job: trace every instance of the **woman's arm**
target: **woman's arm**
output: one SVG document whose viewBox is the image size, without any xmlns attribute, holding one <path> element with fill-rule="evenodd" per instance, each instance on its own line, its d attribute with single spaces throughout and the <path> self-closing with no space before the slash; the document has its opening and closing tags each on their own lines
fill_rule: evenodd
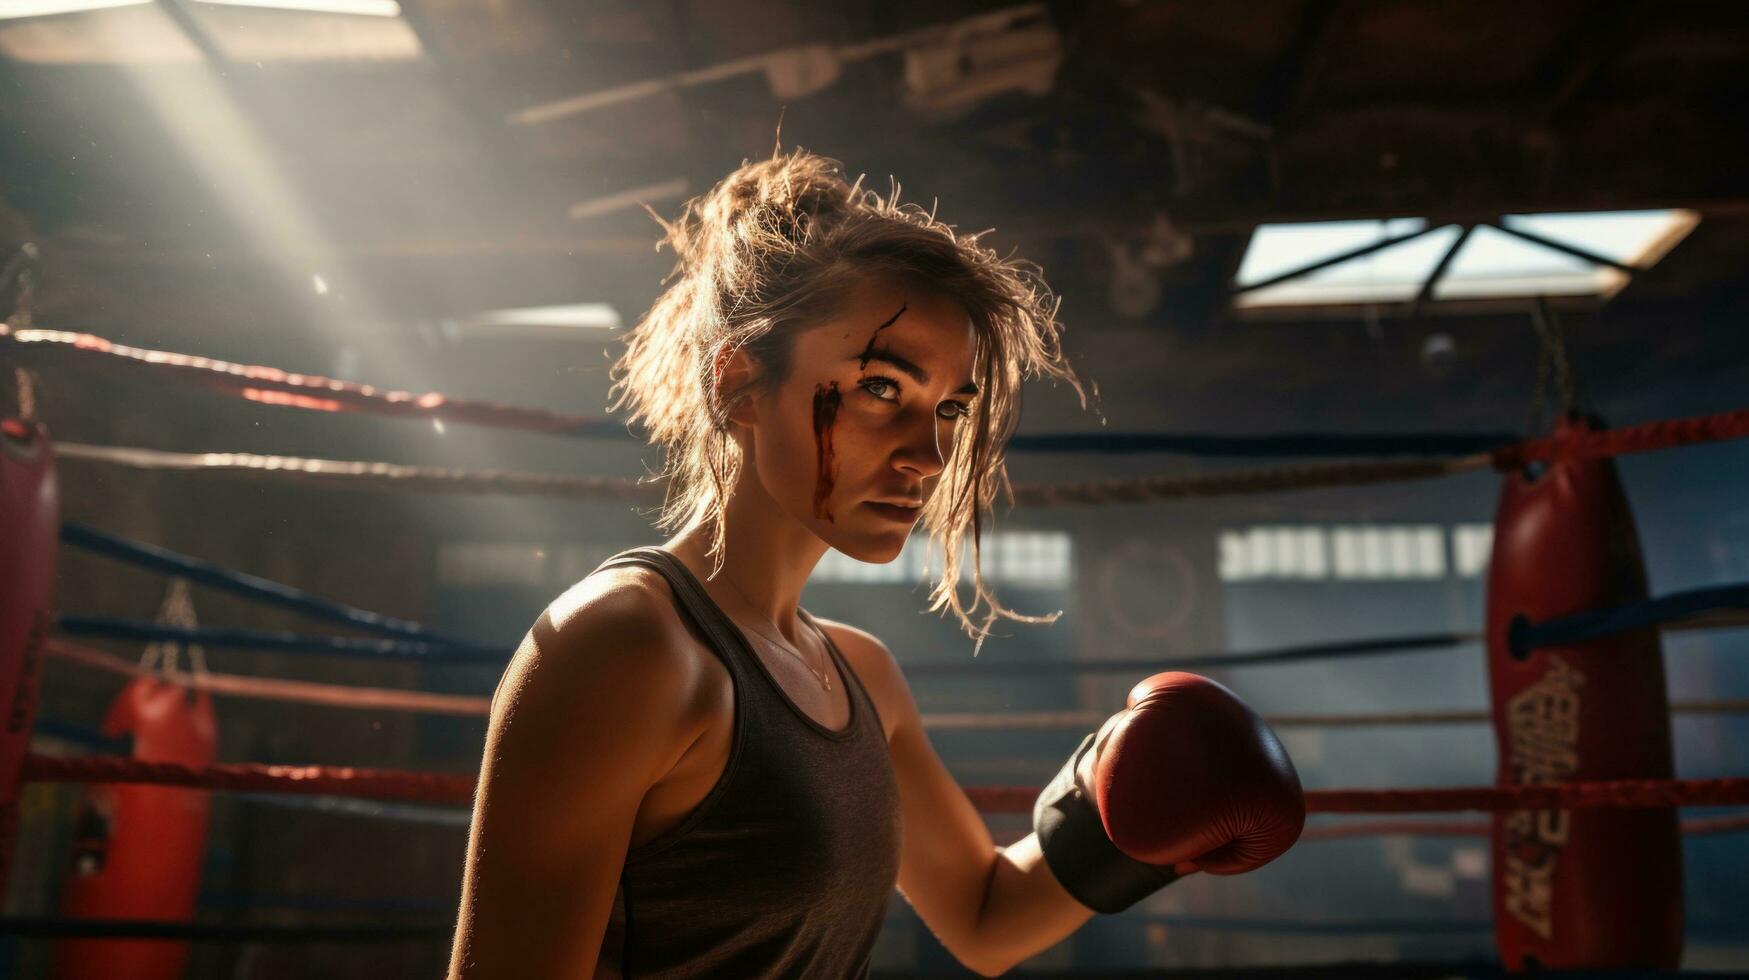
<svg viewBox="0 0 1749 980">
<path fill-rule="evenodd" d="M 1123 710 L 1114 714 L 1074 757 L 1075 792 L 1053 779 L 1045 822 L 1039 824 L 1051 854 L 1047 864 L 1036 832 L 1009 848 L 995 849 L 981 819 L 930 747 L 908 689 L 889 651 L 865 632 L 849 631 L 859 653 L 858 672 L 880 706 L 899 785 L 905 824 L 899 886 L 941 941 L 969 968 L 994 976 L 1063 939 L 1091 918 L 1093 908 L 1117 912 L 1185 874 L 1201 870 L 1233 875 L 1258 868 L 1284 853 L 1297 840 L 1306 816 L 1298 775 L 1275 735 L 1231 690 L 1198 675 L 1167 671 L 1145 679 L 1132 688 Z"/>
<path fill-rule="evenodd" d="M 514 656 L 494 697 L 474 810 L 449 977 L 453 979 L 588 977 L 594 969 L 639 805 L 647 790 L 670 770 L 697 734 L 704 716 L 697 706 L 697 675 L 663 619 L 652 613 L 648 597 L 624 588 L 589 597 L 563 597 L 541 616 Z"/>
<path fill-rule="evenodd" d="M 833 633 L 882 713 L 901 797 L 904 830 L 898 888 L 943 945 L 969 969 L 993 977 L 1064 939 L 1094 915 L 1065 891 L 1048 870 L 1033 834 L 1006 848 L 996 848 L 984 821 L 931 747 L 910 689 L 889 650 L 875 636 L 834 622 Z"/>
<path fill-rule="evenodd" d="M 982 818 L 938 758 L 923 731 L 912 698 L 906 697 L 907 710 L 896 720 L 891 750 L 901 794 L 905 828 L 899 887 L 930 929 L 965 966 L 985 976 L 996 976 L 1069 936 L 1095 914 L 1067 893 L 1050 872 L 1033 834 L 1006 848 L 996 847 Z"/>
</svg>

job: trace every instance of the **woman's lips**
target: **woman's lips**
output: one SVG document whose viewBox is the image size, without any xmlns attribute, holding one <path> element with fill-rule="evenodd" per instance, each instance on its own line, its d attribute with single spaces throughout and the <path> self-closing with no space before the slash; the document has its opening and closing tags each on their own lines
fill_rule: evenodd
<svg viewBox="0 0 1749 980">
<path fill-rule="evenodd" d="M 871 509 L 876 513 L 891 520 L 908 524 L 914 523 L 921 508 L 907 507 L 875 502 L 865 502 L 864 506 Z"/>
</svg>

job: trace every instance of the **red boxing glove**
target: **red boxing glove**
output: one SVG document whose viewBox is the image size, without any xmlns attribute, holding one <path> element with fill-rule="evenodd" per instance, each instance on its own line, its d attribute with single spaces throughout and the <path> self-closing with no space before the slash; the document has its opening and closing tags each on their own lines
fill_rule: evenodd
<svg viewBox="0 0 1749 980">
<path fill-rule="evenodd" d="M 1216 875 L 1238 874 L 1258 868 L 1282 854 L 1298 839 L 1306 817 L 1303 793 L 1295 768 L 1277 737 L 1262 719 L 1226 687 L 1193 673 L 1164 672 L 1145 679 L 1130 690 L 1125 711 L 1113 716 L 1101 729 L 1093 752 L 1082 759 L 1107 836 L 1125 854 L 1147 864 L 1170 867 L 1185 862 Z"/>
</svg>

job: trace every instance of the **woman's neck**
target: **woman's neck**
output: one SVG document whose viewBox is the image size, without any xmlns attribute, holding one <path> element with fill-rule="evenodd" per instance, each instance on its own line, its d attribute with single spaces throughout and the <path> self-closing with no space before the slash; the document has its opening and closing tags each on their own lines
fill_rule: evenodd
<svg viewBox="0 0 1749 980">
<path fill-rule="evenodd" d="M 716 563 L 708 554 L 713 529 L 706 523 L 694 522 L 663 545 L 681 559 L 704 583 L 714 598 L 726 594 L 730 601 L 720 604 L 737 606 L 749 614 L 760 616 L 777 628 L 788 642 L 798 643 L 803 634 L 796 612 L 804 585 L 827 547 L 818 537 L 797 523 L 761 490 L 756 479 L 743 479 L 725 508 L 723 565 L 713 580 L 705 580 Z"/>
</svg>

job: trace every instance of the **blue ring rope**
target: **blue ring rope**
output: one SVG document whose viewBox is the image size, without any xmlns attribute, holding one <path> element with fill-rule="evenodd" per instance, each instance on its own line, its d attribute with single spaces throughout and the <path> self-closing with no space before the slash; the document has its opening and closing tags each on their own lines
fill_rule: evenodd
<svg viewBox="0 0 1749 980">
<path fill-rule="evenodd" d="M 395 618 L 324 598 L 267 579 L 235 571 L 161 547 L 121 538 L 69 521 L 60 529 L 62 542 L 124 562 L 166 574 L 178 576 L 201 585 L 316 618 L 388 636 L 404 637 L 452 647 L 476 647 L 472 641 L 431 630 L 417 622 Z"/>
<path fill-rule="evenodd" d="M 1522 660 L 1537 648 L 1570 646 L 1625 632 L 1642 629 L 1725 609 L 1749 610 L 1749 582 L 1677 592 L 1619 607 L 1580 612 L 1533 623 L 1522 617 L 1514 619 L 1508 631 L 1508 644 L 1514 656 Z"/>
<path fill-rule="evenodd" d="M 287 631 L 267 631 L 220 627 L 183 627 L 111 617 L 64 615 L 59 620 L 59 630 L 67 635 L 101 637 L 143 642 L 162 642 L 218 648 L 259 650 L 287 653 L 310 653 L 383 660 L 410 660 L 439 663 L 504 665 L 509 659 L 509 652 L 475 645 L 440 644 L 422 640 L 356 638 L 301 634 Z"/>
<path fill-rule="evenodd" d="M 1011 436 L 1006 445 L 1011 452 L 1048 453 L 1095 453 L 1121 455 L 1149 453 L 1168 453 L 1215 458 L 1266 457 L 1459 456 L 1490 452 L 1520 441 L 1520 435 L 1507 432 L 1470 433 L 1345 434 L 1293 433 L 1252 436 L 1231 436 L 1160 433 L 1042 433 Z"/>
<path fill-rule="evenodd" d="M 1377 656 L 1456 647 L 1480 642 L 1482 637 L 1473 633 L 1453 632 L 1312 644 L 1240 653 L 1207 654 L 1174 658 L 1120 658 L 1058 659 L 1006 662 L 996 665 L 971 661 L 937 662 L 906 662 L 902 665 L 906 676 L 981 674 L 1009 676 L 1060 673 L 1150 673 L 1165 670 L 1218 669 L 1364 656 Z"/>
</svg>

